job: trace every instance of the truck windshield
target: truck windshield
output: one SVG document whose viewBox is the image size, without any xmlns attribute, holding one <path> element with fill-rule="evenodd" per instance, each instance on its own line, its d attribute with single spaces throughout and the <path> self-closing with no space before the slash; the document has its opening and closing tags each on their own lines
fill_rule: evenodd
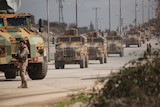
<svg viewBox="0 0 160 107">
<path fill-rule="evenodd" d="M 95 38 L 97 39 L 93 39 L 93 42 L 96 42 L 103 43 L 103 39 L 99 38 Z"/>
<path fill-rule="evenodd" d="M 122 38 L 120 37 L 115 37 L 114 40 L 122 40 Z"/>
<path fill-rule="evenodd" d="M 64 38 L 59 38 L 59 42 L 69 42 L 69 37 L 62 37 Z"/>
<path fill-rule="evenodd" d="M 25 26 L 26 26 L 26 19 L 24 18 L 8 18 L 7 21 L 8 26 L 22 26 L 20 27 Z"/>
<path fill-rule="evenodd" d="M 3 21 L 2 17 L 1 19 L 0 17 L 0 27 L 4 26 Z"/>
<path fill-rule="evenodd" d="M 81 40 L 81 38 L 79 37 L 71 37 L 71 42 L 80 42 Z"/>
</svg>

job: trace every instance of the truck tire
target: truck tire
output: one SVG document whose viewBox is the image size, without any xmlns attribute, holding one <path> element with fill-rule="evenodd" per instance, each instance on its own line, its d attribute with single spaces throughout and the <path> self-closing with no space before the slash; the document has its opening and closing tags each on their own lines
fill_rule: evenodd
<svg viewBox="0 0 160 107">
<path fill-rule="evenodd" d="M 100 60 L 100 64 L 103 64 L 104 62 L 104 56 L 101 56 L 99 60 Z"/>
<path fill-rule="evenodd" d="M 16 77 L 16 73 L 17 75 L 16 71 L 6 71 L 4 72 L 5 74 L 5 78 L 8 79 L 15 79 Z"/>
<path fill-rule="evenodd" d="M 61 69 L 64 69 L 65 67 L 65 65 L 63 61 L 59 63 Z"/>
<path fill-rule="evenodd" d="M 126 42 L 126 47 L 130 47 L 129 46 Z"/>
<path fill-rule="evenodd" d="M 84 57 L 81 61 L 80 59 L 80 68 L 84 68 L 85 66 L 85 62 Z"/>
<path fill-rule="evenodd" d="M 44 79 L 47 73 L 47 65 L 44 61 L 44 63 L 37 63 L 29 64 L 28 70 L 28 74 L 31 79 L 33 80 L 37 80 Z"/>
<path fill-rule="evenodd" d="M 59 61 L 55 61 L 55 69 L 59 69 Z"/>
<path fill-rule="evenodd" d="M 107 58 L 105 56 L 104 61 L 104 63 L 107 63 Z"/>
<path fill-rule="evenodd" d="M 123 57 L 124 56 L 124 52 L 122 52 L 124 51 L 120 52 L 120 57 Z"/>
<path fill-rule="evenodd" d="M 86 59 L 85 62 L 85 68 L 88 68 L 88 59 Z"/>
<path fill-rule="evenodd" d="M 138 47 L 141 47 L 141 43 L 138 43 Z"/>
</svg>

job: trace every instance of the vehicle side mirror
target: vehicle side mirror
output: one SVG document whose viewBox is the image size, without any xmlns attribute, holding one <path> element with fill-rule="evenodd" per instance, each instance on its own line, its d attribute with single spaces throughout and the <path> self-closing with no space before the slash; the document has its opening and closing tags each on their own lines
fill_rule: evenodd
<svg viewBox="0 0 160 107">
<path fill-rule="evenodd" d="M 52 40 L 52 44 L 55 44 L 55 38 L 53 36 Z"/>
<path fill-rule="evenodd" d="M 43 29 L 44 25 L 43 20 L 41 19 L 39 19 L 39 24 L 38 22 L 39 26 L 39 32 L 43 32 L 44 28 Z"/>
</svg>

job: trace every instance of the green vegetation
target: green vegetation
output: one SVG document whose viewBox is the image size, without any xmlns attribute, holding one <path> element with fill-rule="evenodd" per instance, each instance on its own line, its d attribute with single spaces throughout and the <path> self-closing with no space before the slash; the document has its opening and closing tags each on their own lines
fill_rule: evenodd
<svg viewBox="0 0 160 107">
<path fill-rule="evenodd" d="M 71 96 L 71 99 L 65 102 L 60 103 L 53 107 L 70 107 L 68 106 L 74 104 L 77 102 L 81 102 L 85 103 L 88 107 L 159 107 L 160 103 L 160 66 L 159 68 L 160 62 L 160 49 L 158 49 L 153 51 L 151 56 L 150 56 L 146 54 L 145 53 L 143 57 L 141 57 L 136 60 L 128 62 L 120 71 L 115 73 L 111 73 L 108 77 L 98 81 L 99 82 L 105 82 L 104 87 L 100 90 L 98 91 L 93 88 L 89 93 L 85 92 L 74 95 Z"/>
<path fill-rule="evenodd" d="M 71 99 L 60 103 L 53 107 L 67 107 L 72 104 L 74 104 L 78 102 L 85 102 L 89 100 L 89 96 L 87 96 L 83 93 L 77 93 L 79 94 L 74 94 L 70 96 Z"/>
<path fill-rule="evenodd" d="M 92 104 L 92 106 L 97 107 L 159 107 L 160 103 L 160 66 L 159 68 L 160 62 L 160 50 L 155 50 L 151 56 L 144 54 L 144 56 L 134 61 L 129 62 L 128 64 L 123 67 L 120 71 L 116 73 L 112 73 L 110 77 L 105 84 L 103 89 L 101 90 L 100 91 L 98 95 L 93 95 L 93 96 L 90 100 L 90 102 L 96 102 Z"/>
</svg>

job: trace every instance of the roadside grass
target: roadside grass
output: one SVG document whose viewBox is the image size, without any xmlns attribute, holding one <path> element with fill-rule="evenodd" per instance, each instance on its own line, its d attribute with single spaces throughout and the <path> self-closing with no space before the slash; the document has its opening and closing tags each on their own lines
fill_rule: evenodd
<svg viewBox="0 0 160 107">
<path fill-rule="evenodd" d="M 53 107 L 69 107 L 69 106 L 78 102 L 80 102 L 84 103 L 88 101 L 89 101 L 89 96 L 84 94 L 85 93 L 77 93 L 79 94 L 74 94 L 69 96 L 70 98 L 70 99 L 59 103 Z"/>
<path fill-rule="evenodd" d="M 151 55 L 146 53 L 145 51 L 144 56 L 132 61 L 128 62 L 119 72 L 113 73 L 110 76 L 106 82 L 104 86 L 100 91 L 99 94 L 92 95 L 93 99 L 92 97 L 89 102 L 92 106 L 93 107 L 159 107 L 160 103 L 160 81 L 159 83 L 160 77 L 160 49 L 154 49 Z"/>
</svg>

